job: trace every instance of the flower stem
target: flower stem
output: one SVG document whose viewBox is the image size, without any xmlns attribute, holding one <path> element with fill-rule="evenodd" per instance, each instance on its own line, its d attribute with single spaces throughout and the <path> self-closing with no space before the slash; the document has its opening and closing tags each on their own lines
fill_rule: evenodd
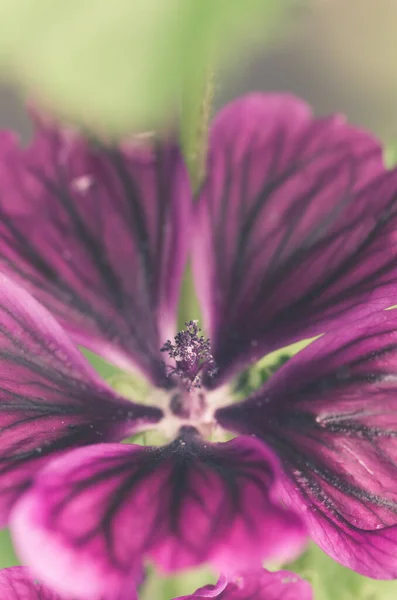
<svg viewBox="0 0 397 600">
<path fill-rule="evenodd" d="M 212 108 L 212 104 L 214 93 L 214 76 L 212 70 L 208 69 L 201 76 L 197 78 L 197 73 L 193 74 L 186 79 L 182 95 L 181 120 L 181 143 L 185 159 L 189 172 L 193 193 L 197 192 L 205 175 L 205 170 L 208 142 L 208 131 Z"/>
<path fill-rule="evenodd" d="M 193 73 L 186 79 L 182 95 L 181 116 L 181 128 L 180 132 L 182 149 L 189 173 L 193 194 L 197 193 L 204 178 L 205 174 L 208 140 L 208 132 L 211 115 L 214 90 L 214 78 L 212 70 L 208 69 L 197 78 L 197 73 Z M 178 315 L 178 321 L 179 329 L 183 329 L 186 322 L 192 319 L 201 319 L 201 313 L 194 287 L 191 265 L 189 264 L 186 270 L 183 280 Z"/>
</svg>

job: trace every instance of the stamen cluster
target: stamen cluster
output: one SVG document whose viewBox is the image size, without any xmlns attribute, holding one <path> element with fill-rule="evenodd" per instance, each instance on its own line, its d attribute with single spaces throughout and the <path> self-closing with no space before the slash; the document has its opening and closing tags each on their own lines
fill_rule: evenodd
<svg viewBox="0 0 397 600">
<path fill-rule="evenodd" d="M 167 352 L 170 357 L 175 360 L 175 367 L 166 365 L 170 376 L 175 376 L 184 384 L 188 391 L 192 389 L 201 387 L 203 373 L 210 377 L 216 376 L 217 368 L 214 359 L 211 353 L 210 340 L 202 335 L 196 319 L 185 323 L 186 329 L 180 331 L 174 338 L 174 344 L 168 339 L 161 348 L 161 352 Z"/>
</svg>

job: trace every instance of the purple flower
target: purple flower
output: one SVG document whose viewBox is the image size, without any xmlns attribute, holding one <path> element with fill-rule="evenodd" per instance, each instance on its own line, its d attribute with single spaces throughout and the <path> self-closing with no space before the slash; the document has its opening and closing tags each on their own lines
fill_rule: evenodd
<svg viewBox="0 0 397 600">
<path fill-rule="evenodd" d="M 21 556 L 43 581 L 62 594 L 91 599 L 104 594 L 107 600 L 117 600 L 122 590 L 131 588 L 141 577 L 143 560 L 151 559 L 168 571 L 209 561 L 229 574 L 271 557 L 290 558 L 299 552 L 306 539 L 306 532 L 300 519 L 280 504 L 281 467 L 274 454 L 260 441 L 244 435 L 225 443 L 211 443 L 201 437 L 189 418 L 174 416 L 177 427 L 175 438 L 168 445 L 153 447 L 118 443 L 131 434 L 157 425 L 167 427 L 171 419 L 160 408 L 136 404 L 120 397 L 101 381 L 52 316 L 23 289 L 1 275 L 0 280 L 0 426 L 0 512 L 4 524 L 10 512 L 14 537 Z M 64 453 L 65 448 L 88 446 Z M 175 395 L 178 387 L 162 393 Z M 43 493 L 46 506 L 40 506 Z"/>
<path fill-rule="evenodd" d="M 310 584 L 291 573 L 284 571 L 277 572 L 257 571 L 228 581 L 225 577 L 221 577 L 216 585 L 208 585 L 198 590 L 192 595 L 177 599 L 175 600 L 202 600 L 206 598 L 214 598 L 218 600 L 312 600 L 313 596 Z"/>
<path fill-rule="evenodd" d="M 0 570 L 0 597 L 4 600 L 79 600 L 75 597 L 65 596 L 61 596 L 51 590 L 41 582 L 37 580 L 28 568 L 18 566 Z M 134 590 L 130 588 L 123 590 L 117 598 L 117 600 L 139 600 Z M 91 596 L 91 600 L 109 600 L 102 595 L 95 598 Z"/>
<path fill-rule="evenodd" d="M 289 95 L 253 95 L 229 105 L 218 117 L 212 129 L 206 179 L 196 202 L 192 202 L 186 171 L 178 149 L 168 142 L 130 142 L 117 149 L 93 143 L 49 123 L 39 123 L 37 137 L 25 150 L 7 133 L 0 140 L 0 257 L 2 268 L 49 308 L 73 339 L 120 365 L 143 372 L 154 387 L 143 406 L 120 397 L 98 378 L 50 315 L 16 285 L 2 279 L 0 286 L 0 450 L 0 509 L 4 522 L 9 518 L 20 555 L 44 580 L 63 593 L 88 597 L 105 591 L 111 598 L 134 579 L 144 560 L 151 559 L 166 572 L 209 561 L 228 576 L 258 566 L 269 556 L 289 557 L 302 547 L 304 528 L 292 509 L 300 512 L 314 540 L 340 562 L 372 577 L 397 578 L 397 383 L 397 319 L 395 311 L 382 311 L 397 301 L 397 171 L 384 171 L 378 142 L 339 118 L 313 119 L 307 106 Z M 244 402 L 236 403 L 231 382 L 236 375 L 266 353 L 297 340 L 327 333 L 291 360 Z M 192 257 L 196 287 L 210 340 L 202 336 L 194 318 L 175 336 L 176 311 L 181 280 L 187 258 Z M 169 444 L 153 447 L 119 444 L 126 436 L 151 428 L 169 436 Z M 208 440 L 226 439 L 230 431 L 239 436 L 218 444 Z"/>
<path fill-rule="evenodd" d="M 54 593 L 33 578 L 28 568 L 24 567 L 13 567 L 0 570 L 0 595 L 3 600 L 61 600 L 60 596 Z"/>
<path fill-rule="evenodd" d="M 235 581 L 228 582 L 226 578 L 222 577 L 215 586 L 209 585 L 196 591 L 193 595 L 174 600 L 199 600 L 203 598 L 215 598 L 222 600 L 273 600 L 312 600 L 310 585 L 293 574 L 286 572 L 271 573 L 264 571 L 259 571 L 235 579 Z M 2 600 L 61 600 L 59 596 L 35 580 L 27 567 L 12 567 L 0 571 L 0 593 Z M 128 590 L 117 600 L 134 600 L 130 590 Z M 73 600 L 64 596 L 63 600 Z"/>
</svg>

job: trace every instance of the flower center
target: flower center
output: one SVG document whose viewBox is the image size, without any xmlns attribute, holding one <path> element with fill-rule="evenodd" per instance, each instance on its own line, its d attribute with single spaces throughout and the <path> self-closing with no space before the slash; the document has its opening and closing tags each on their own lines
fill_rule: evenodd
<svg viewBox="0 0 397 600">
<path fill-rule="evenodd" d="M 209 339 L 203 336 L 197 320 L 193 320 L 186 323 L 186 328 L 178 333 L 174 338 L 174 342 L 167 340 L 160 351 L 166 353 L 174 364 L 164 364 L 168 375 L 176 385 L 169 399 L 169 410 L 175 416 L 183 420 L 201 421 L 206 412 L 207 406 L 206 395 L 202 390 L 202 382 L 204 375 L 211 378 L 215 376 L 217 368 L 211 352 Z"/>
<path fill-rule="evenodd" d="M 166 364 L 166 368 L 169 376 L 178 380 L 178 384 L 185 388 L 187 392 L 201 388 L 202 378 L 205 373 L 210 378 L 215 376 L 217 368 L 210 349 L 210 341 L 202 335 L 197 320 L 193 320 L 186 323 L 186 328 L 178 333 L 174 338 L 174 344 L 168 339 L 162 347 L 160 352 L 167 352 L 170 358 L 175 361 L 175 366 Z"/>
</svg>

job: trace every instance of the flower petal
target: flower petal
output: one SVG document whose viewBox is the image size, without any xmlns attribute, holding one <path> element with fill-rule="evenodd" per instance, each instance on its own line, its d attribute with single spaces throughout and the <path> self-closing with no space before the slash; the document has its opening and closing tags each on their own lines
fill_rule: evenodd
<svg viewBox="0 0 397 600">
<path fill-rule="evenodd" d="M 196 591 L 193 595 L 185 596 L 174 600 L 199 600 L 207 598 L 215 598 L 219 600 L 312 600 L 313 596 L 310 584 L 303 580 L 296 575 L 287 571 L 273 572 L 263 571 L 253 572 L 237 578 L 228 582 L 223 576 L 215 586 L 209 585 Z"/>
<path fill-rule="evenodd" d="M 201 301 L 219 371 L 218 384 L 226 375 L 226 371 L 292 342 L 322 333 L 344 314 L 347 318 L 352 308 L 363 313 L 394 304 L 397 290 L 397 242 L 397 171 L 387 173 L 382 165 L 380 145 L 370 135 L 346 124 L 340 116 L 314 120 L 307 105 L 291 96 L 254 94 L 230 104 L 216 120 L 212 132 L 207 177 L 199 199 L 195 224 L 194 258 L 196 285 Z"/>
<path fill-rule="evenodd" d="M 301 550 L 306 537 L 300 520 L 277 501 L 278 463 L 261 442 L 242 437 L 223 444 L 205 443 L 192 428 L 184 428 L 178 439 L 164 447 L 148 447 L 106 444 L 71 452 L 53 462 L 38 474 L 34 486 L 22 498 L 13 512 L 11 528 L 16 547 L 22 559 L 47 583 L 63 593 L 88 598 L 102 591 L 106 597 L 113 598 L 132 578 L 146 556 L 167 572 L 208 562 L 228 573 L 261 566 L 263 559 L 273 557 L 287 559 Z"/>
<path fill-rule="evenodd" d="M 35 581 L 28 568 L 18 566 L 0 570 L 0 597 L 4 600 L 61 600 L 60 596 L 56 594 L 41 584 Z"/>
<path fill-rule="evenodd" d="M 361 319 L 355 325 L 324 336 L 291 359 L 255 394 L 240 404 L 221 409 L 215 414 L 221 424 L 234 431 L 258 436 L 275 449 L 283 459 L 288 475 L 286 498 L 295 507 L 302 505 L 312 538 L 334 558 L 354 570 L 375 578 L 397 578 L 397 310 L 389 310 Z"/>
<path fill-rule="evenodd" d="M 118 396 L 100 379 L 83 356 L 73 345 L 54 318 L 25 291 L 4 276 L 0 276 L 0 523 L 4 526 L 11 505 L 29 484 L 36 470 L 52 456 L 65 449 L 106 441 L 119 441 L 143 425 L 160 420 L 162 413 L 159 409 L 135 404 Z"/>
<path fill-rule="evenodd" d="M 54 313 L 76 341 L 123 367 L 137 366 L 159 383 L 163 382 L 164 375 L 159 354 L 160 345 L 174 332 L 179 289 L 186 256 L 188 236 L 187 220 L 190 204 L 188 181 L 178 150 L 170 144 L 140 144 L 132 142 L 119 148 L 95 144 L 69 130 L 58 129 L 52 124 L 43 121 L 38 124 L 35 140 L 27 149 L 21 148 L 14 137 L 4 132 L 0 138 L 0 258 L 2 269 L 13 276 Z"/>
<path fill-rule="evenodd" d="M 60 596 L 36 580 L 30 570 L 26 567 L 18 566 L 0 570 L 0 596 L 3 600 L 75 600 L 71 598 L 65 599 L 65 596 Z M 117 600 L 138 600 L 134 588 L 128 590 L 124 590 Z M 91 597 L 91 600 L 106 600 L 102 595 L 96 598 Z"/>
</svg>

